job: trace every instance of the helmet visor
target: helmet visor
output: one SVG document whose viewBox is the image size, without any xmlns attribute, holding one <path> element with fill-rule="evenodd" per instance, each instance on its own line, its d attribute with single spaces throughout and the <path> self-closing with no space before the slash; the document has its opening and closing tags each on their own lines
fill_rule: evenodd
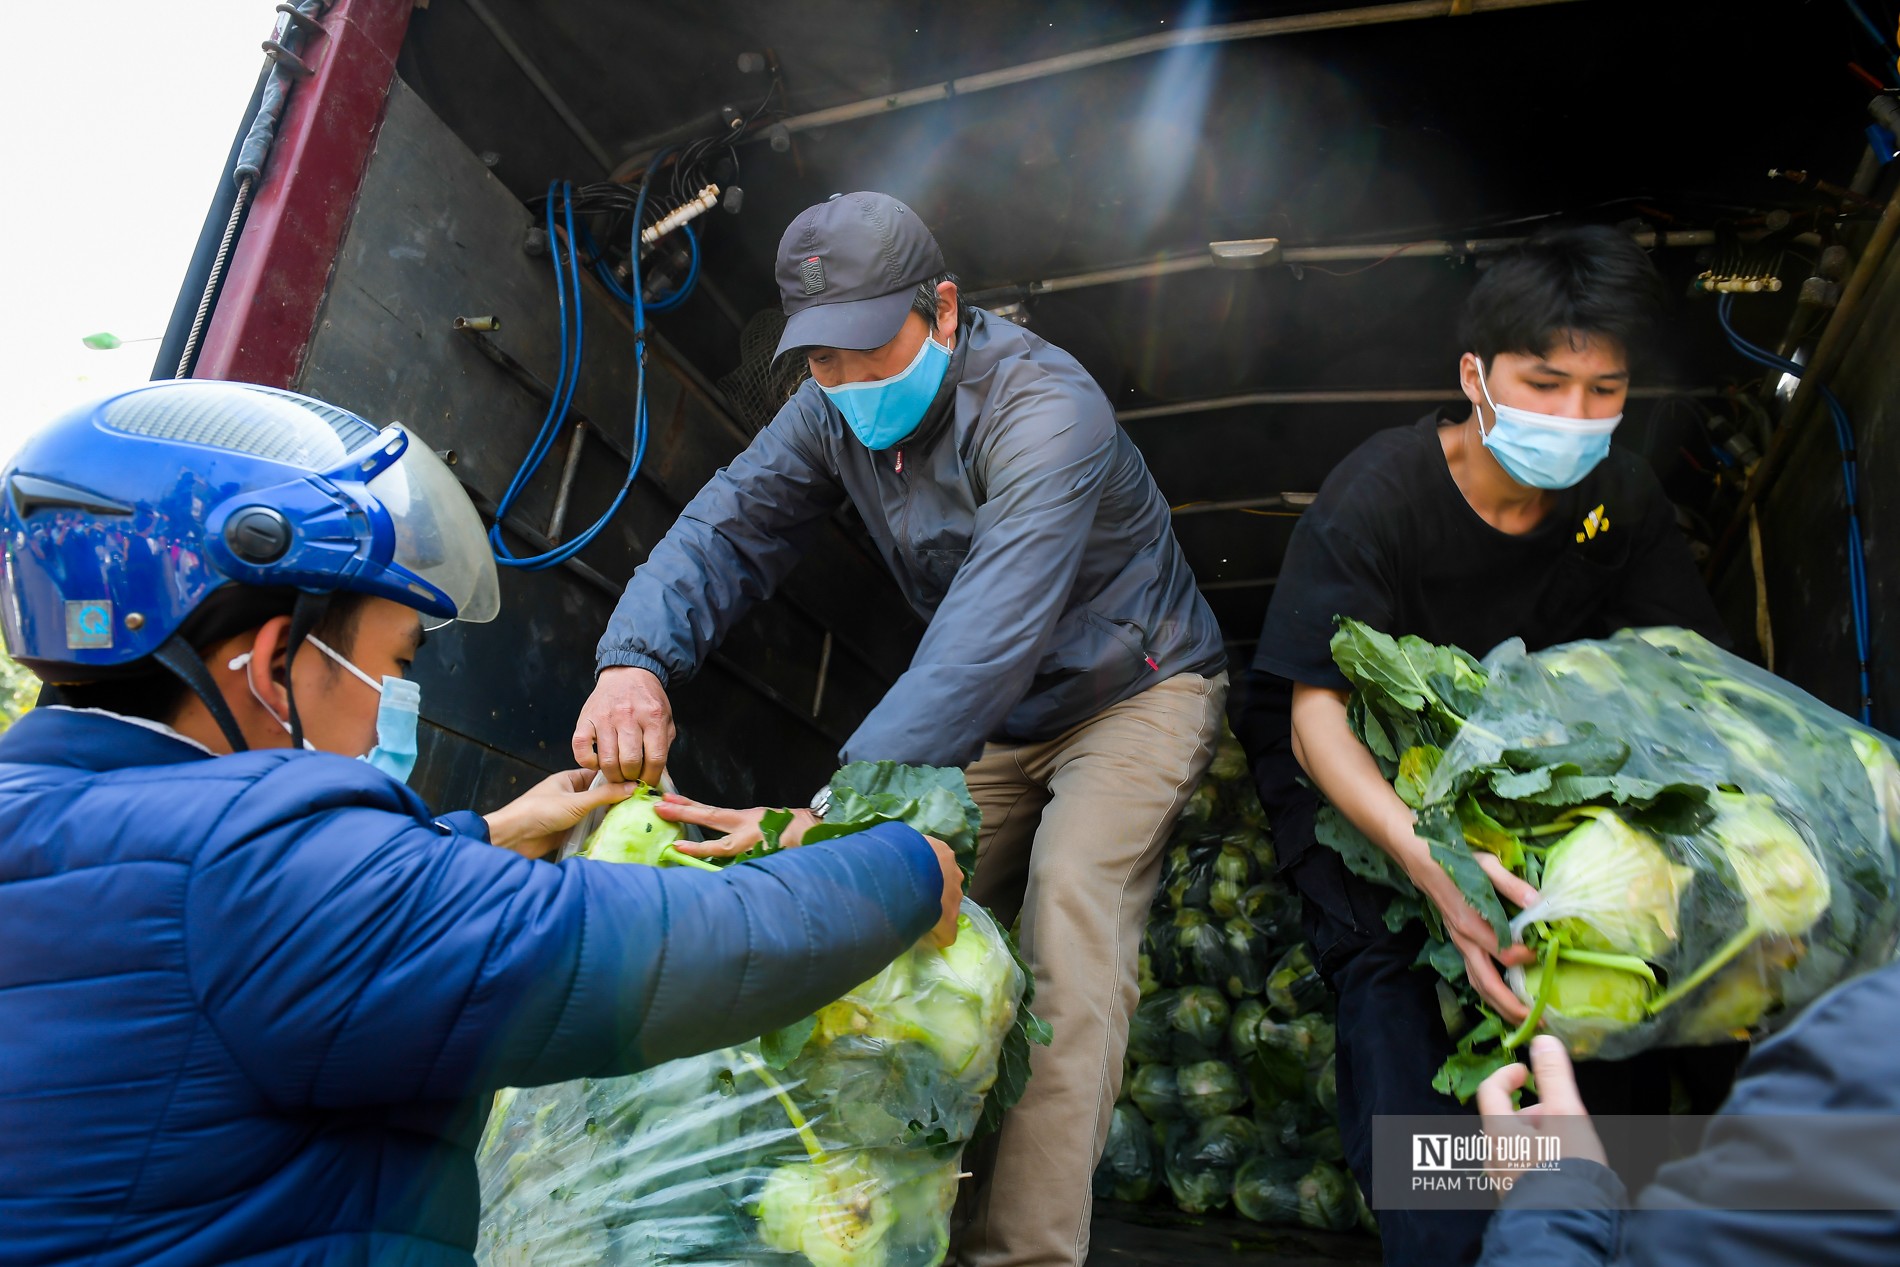
<svg viewBox="0 0 1900 1267">
<path fill-rule="evenodd" d="M 501 607 L 497 569 L 479 513 L 447 465 L 421 438 L 404 428 L 410 442 L 398 460 L 374 476 L 366 486 L 388 511 L 394 523 L 395 547 L 392 561 L 442 591 L 456 606 L 455 620 L 481 624 L 494 619 Z M 425 628 L 439 628 L 451 619 L 424 615 Z"/>
</svg>

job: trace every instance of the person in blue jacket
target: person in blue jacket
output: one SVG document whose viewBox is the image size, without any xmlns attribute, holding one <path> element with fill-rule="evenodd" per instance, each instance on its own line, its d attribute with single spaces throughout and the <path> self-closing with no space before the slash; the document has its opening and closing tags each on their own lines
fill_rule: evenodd
<svg viewBox="0 0 1900 1267">
<path fill-rule="evenodd" d="M 1479 1267 L 1881 1267 L 1900 1260 L 1900 1088 L 1894 1076 L 1891 1037 L 1900 1022 L 1900 965 L 1892 965 L 1839 986 L 1811 1004 L 1782 1033 L 1754 1047 L 1696 1153 L 1666 1165 L 1633 1199 L 1607 1161 L 1561 1041 L 1544 1034 L 1532 1040 L 1531 1061 L 1540 1102 L 1520 1112 L 1510 1098 L 1526 1084 L 1526 1066 L 1510 1064 L 1482 1083 L 1477 1098 L 1488 1134 L 1555 1137 L 1561 1162 L 1548 1171 L 1501 1164 L 1494 1172 L 1516 1180 L 1486 1229 Z"/>
<path fill-rule="evenodd" d="M 401 781 L 414 759 L 417 689 L 405 679 L 428 622 L 492 619 L 500 598 L 480 519 L 452 476 L 424 443 L 312 399 L 263 387 L 190 381 L 154 384 L 72 412 L 29 441 L 0 476 L 0 617 L 11 652 L 58 691 L 0 737 L 0 1263 L 471 1264 L 479 1209 L 474 1149 L 494 1089 L 624 1073 L 784 1026 L 863 981 L 920 938 L 951 939 L 961 884 L 947 848 L 897 824 L 719 872 L 535 861 L 592 808 L 624 797 L 626 786 L 588 791 L 585 771 L 557 776 L 492 814 L 435 814 Z M 39 543 L 53 526 L 105 543 L 107 574 L 150 570 L 139 583 L 107 589 L 63 569 Z"/>
</svg>

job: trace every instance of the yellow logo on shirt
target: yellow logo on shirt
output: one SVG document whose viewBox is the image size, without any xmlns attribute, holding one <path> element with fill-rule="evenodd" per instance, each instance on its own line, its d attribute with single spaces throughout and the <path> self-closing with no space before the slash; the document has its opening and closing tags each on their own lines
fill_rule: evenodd
<svg viewBox="0 0 1900 1267">
<path fill-rule="evenodd" d="M 1594 538 L 1601 533 L 1607 532 L 1611 524 L 1602 504 L 1591 511 L 1584 521 L 1581 530 L 1577 532 L 1575 539 L 1577 543 L 1583 543 Z"/>
</svg>

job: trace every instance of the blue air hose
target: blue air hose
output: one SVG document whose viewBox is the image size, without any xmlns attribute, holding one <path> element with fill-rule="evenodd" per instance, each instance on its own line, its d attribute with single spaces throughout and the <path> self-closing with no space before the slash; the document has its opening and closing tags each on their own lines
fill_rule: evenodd
<svg viewBox="0 0 1900 1267">
<path fill-rule="evenodd" d="M 580 277 L 581 240 L 574 221 L 571 183 L 551 182 L 544 214 L 556 281 L 560 336 L 559 368 L 549 408 L 533 444 L 499 504 L 489 538 L 499 564 L 526 570 L 543 570 L 569 562 L 596 539 L 624 503 L 643 462 L 648 440 L 646 311 L 681 303 L 697 278 L 698 252 L 696 237 L 692 240 L 693 260 L 686 284 L 656 306 L 642 302 L 638 236 L 653 172 L 663 156 L 655 157 L 641 183 L 633 215 L 630 288 L 626 291 L 613 284 L 611 275 L 596 257 L 596 272 L 632 310 L 636 344 L 635 377 L 635 435 L 627 476 L 607 510 L 589 527 L 546 552 L 528 556 L 513 555 L 503 540 L 502 523 L 551 450 L 565 422 L 579 381 L 584 334 Z M 565 239 L 556 233 L 555 203 L 561 203 Z M 572 334 L 570 358 L 570 307 Z"/>
<path fill-rule="evenodd" d="M 1869 643 L 1870 605 L 1863 541 L 1858 512 L 1858 464 L 1853 428 L 1845 409 L 1833 392 L 1824 385 L 1820 389 L 1833 421 L 1840 456 L 1848 527 L 1847 552 L 1851 609 L 1859 673 L 1861 722 L 1872 725 L 1872 704 Z M 1753 345 L 1739 335 L 1731 323 L 1733 295 L 1721 297 L 1716 308 L 1721 326 L 1733 348 L 1747 359 L 1800 379 L 1805 367 Z"/>
</svg>

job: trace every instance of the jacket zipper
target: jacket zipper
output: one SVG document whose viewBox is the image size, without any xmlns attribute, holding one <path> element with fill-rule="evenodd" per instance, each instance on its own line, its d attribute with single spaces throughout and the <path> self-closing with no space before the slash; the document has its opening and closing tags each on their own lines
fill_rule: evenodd
<svg viewBox="0 0 1900 1267">
<path fill-rule="evenodd" d="M 1148 651 L 1148 632 L 1133 621 L 1123 621 L 1134 633 L 1134 644 L 1142 649 L 1142 661 L 1152 672 L 1161 672 L 1161 661 L 1155 660 L 1155 653 Z"/>
<path fill-rule="evenodd" d="M 1137 632 L 1139 646 L 1145 663 L 1150 670 L 1159 673 L 1160 665 L 1149 646 L 1145 628 L 1137 622 L 1128 622 Z"/>
<path fill-rule="evenodd" d="M 1116 620 L 1102 617 L 1110 626 L 1134 630 L 1136 647 L 1147 667 L 1153 672 L 1160 673 L 1161 667 L 1149 646 L 1145 628 L 1137 622 L 1124 620 Z"/>
</svg>

